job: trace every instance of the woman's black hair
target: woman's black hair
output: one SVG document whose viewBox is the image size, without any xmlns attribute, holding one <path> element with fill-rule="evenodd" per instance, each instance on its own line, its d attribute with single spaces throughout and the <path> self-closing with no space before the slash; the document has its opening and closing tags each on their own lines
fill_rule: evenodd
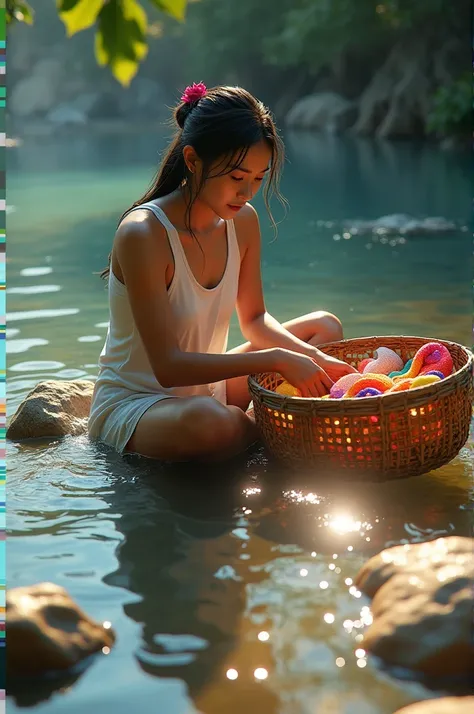
<svg viewBox="0 0 474 714">
<path fill-rule="evenodd" d="M 269 110 L 257 99 L 241 87 L 218 86 L 207 90 L 204 96 L 192 102 L 181 101 L 175 108 L 173 115 L 178 128 L 148 191 L 121 216 L 121 220 L 134 208 L 155 199 L 168 195 L 184 184 L 191 185 L 189 172 L 184 159 L 183 148 L 188 145 L 193 147 L 203 165 L 201 181 L 192 194 L 186 191 L 187 205 L 185 223 L 187 230 L 193 235 L 190 224 L 191 208 L 214 166 L 212 177 L 220 176 L 230 172 L 243 163 L 249 148 L 263 140 L 268 144 L 272 155 L 268 178 L 263 193 L 266 207 L 275 231 L 276 224 L 270 209 L 270 197 L 275 194 L 284 207 L 286 202 L 279 190 L 279 183 L 284 160 L 284 146 Z M 101 273 L 101 277 L 108 277 L 108 267 Z"/>
</svg>

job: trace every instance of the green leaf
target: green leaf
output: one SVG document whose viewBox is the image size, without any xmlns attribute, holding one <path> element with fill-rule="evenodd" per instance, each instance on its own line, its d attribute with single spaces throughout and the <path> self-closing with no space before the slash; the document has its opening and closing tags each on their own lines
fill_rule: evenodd
<svg viewBox="0 0 474 714">
<path fill-rule="evenodd" d="M 23 1 L 25 2 L 19 2 L 16 10 L 15 15 L 16 19 L 24 22 L 29 25 L 33 25 L 34 14 L 33 10 L 28 3 L 29 2 Z"/>
<path fill-rule="evenodd" d="M 138 70 L 139 64 L 147 54 L 148 48 L 146 39 L 147 17 L 145 12 L 137 0 L 109 0 L 100 13 L 98 19 L 98 28 L 95 39 L 95 54 L 99 65 L 109 65 L 116 79 L 124 86 L 128 86 Z"/>
<path fill-rule="evenodd" d="M 98 15 L 104 4 L 104 0 L 57 0 L 58 14 L 66 27 L 67 35 L 72 36 L 74 34 L 90 27 L 95 23 Z"/>
<path fill-rule="evenodd" d="M 180 21 L 184 21 L 185 17 L 187 5 L 188 0 L 150 0 L 150 2 L 163 12 L 167 14 Z"/>
<path fill-rule="evenodd" d="M 7 3 L 6 12 L 6 16 L 7 24 L 14 21 L 23 22 L 29 25 L 33 25 L 34 15 L 34 11 L 26 0 L 16 0 L 12 3 Z"/>
</svg>

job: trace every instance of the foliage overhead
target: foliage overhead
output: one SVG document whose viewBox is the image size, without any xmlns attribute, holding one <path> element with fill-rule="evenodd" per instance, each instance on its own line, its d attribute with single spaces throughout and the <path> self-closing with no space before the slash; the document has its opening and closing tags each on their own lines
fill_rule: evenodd
<svg viewBox="0 0 474 714">
<path fill-rule="evenodd" d="M 221 0 L 202 0 L 194 5 L 186 26 L 195 25 L 190 35 L 215 66 L 228 70 L 247 61 L 247 56 L 258 57 L 262 66 L 272 64 L 281 67 L 298 67 L 316 73 L 339 57 L 355 50 L 359 54 L 368 54 L 376 47 L 389 44 L 404 34 L 430 28 L 433 32 L 439 27 L 445 27 L 448 32 L 451 26 L 462 23 L 468 13 L 463 8 L 468 7 L 470 0 L 361 0 L 272 0 L 272 11 L 268 12 L 268 5 L 260 0 L 239 0 L 238 4 Z"/>
<path fill-rule="evenodd" d="M 136 73 L 139 64 L 145 57 L 148 49 L 146 39 L 147 17 L 141 5 L 134 0 L 111 0 L 103 8 L 98 17 L 98 30 L 95 36 L 95 54 L 99 65 L 109 65 L 113 74 L 121 80 L 123 84 L 128 85 Z M 82 0 L 87 3 L 90 0 Z"/>
<path fill-rule="evenodd" d="M 141 1 L 137 0 L 56 0 L 58 14 L 64 24 L 68 37 L 95 26 L 95 53 L 98 64 L 108 66 L 117 80 L 124 86 L 128 86 L 138 70 L 140 64 L 147 54 L 148 48 L 147 32 L 148 28 L 148 19 Z M 32 24 L 34 16 L 33 10 L 26 0 L 7 0 L 6 5 L 7 24 L 16 21 Z M 148 3 L 178 21 L 184 21 L 188 0 L 148 0 Z"/>
<path fill-rule="evenodd" d="M 6 0 L 5 10 L 6 8 L 6 20 L 8 24 L 14 21 L 23 22 L 30 25 L 33 23 L 34 15 L 33 10 L 26 0 Z"/>
</svg>

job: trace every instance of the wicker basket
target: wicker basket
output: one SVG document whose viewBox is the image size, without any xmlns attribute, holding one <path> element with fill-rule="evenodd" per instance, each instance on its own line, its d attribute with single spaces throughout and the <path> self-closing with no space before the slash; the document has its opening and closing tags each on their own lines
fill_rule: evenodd
<svg viewBox="0 0 474 714">
<path fill-rule="evenodd" d="M 267 373 L 249 376 L 249 388 L 253 398 L 256 421 L 271 454 L 291 466 L 314 466 L 320 472 L 339 472 L 347 477 L 381 479 L 400 478 L 422 474 L 446 464 L 456 456 L 468 438 L 472 410 L 473 388 L 472 374 L 473 356 L 467 349 L 455 343 L 429 338 L 385 336 L 351 339 L 321 346 L 324 352 L 356 366 L 364 358 L 373 357 L 377 347 L 385 346 L 395 350 L 406 363 L 420 347 L 430 341 L 442 342 L 449 350 L 454 362 L 453 374 L 440 382 L 411 390 L 376 397 L 329 400 L 284 397 L 273 391 L 283 379 L 278 373 Z"/>
</svg>

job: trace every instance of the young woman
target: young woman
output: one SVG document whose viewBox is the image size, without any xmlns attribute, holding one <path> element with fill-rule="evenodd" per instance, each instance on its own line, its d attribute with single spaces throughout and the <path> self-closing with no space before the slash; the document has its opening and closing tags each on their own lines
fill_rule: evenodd
<svg viewBox="0 0 474 714">
<path fill-rule="evenodd" d="M 265 310 L 260 269 L 260 231 L 256 213 L 250 202 L 265 181 L 265 205 L 274 191 L 277 195 L 284 150 L 268 108 L 241 87 L 218 87 L 207 90 L 203 84 L 188 86 L 173 114 L 179 127 L 150 190 L 123 215 L 117 231 L 105 276 L 109 278 L 110 325 L 102 353 L 89 422 L 89 434 L 115 447 L 120 452 L 128 451 L 163 460 L 224 459 L 243 451 L 257 436 L 255 423 L 246 413 L 250 399 L 246 381 L 250 373 L 277 371 L 306 396 L 322 396 L 334 381 L 354 368 L 322 353 L 316 345 L 343 338 L 341 324 L 333 314 L 316 311 L 282 325 Z M 235 308 L 246 343 L 226 352 L 230 317 Z"/>
</svg>

